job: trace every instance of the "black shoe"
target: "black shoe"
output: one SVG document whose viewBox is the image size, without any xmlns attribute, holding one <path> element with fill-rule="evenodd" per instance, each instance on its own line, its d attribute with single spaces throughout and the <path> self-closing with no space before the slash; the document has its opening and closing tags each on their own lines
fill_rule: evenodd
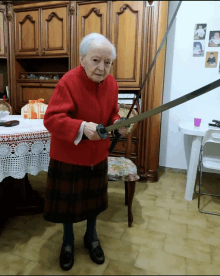
<svg viewBox="0 0 220 276">
<path fill-rule="evenodd" d="M 91 242 L 89 242 L 86 235 L 84 235 L 84 245 L 89 251 L 91 260 L 97 264 L 103 264 L 105 262 L 105 258 L 104 253 L 101 247 L 100 242 L 99 240 Z"/>
<path fill-rule="evenodd" d="M 74 246 L 69 244 L 67 245 L 62 244 L 62 246 L 60 256 L 60 265 L 63 270 L 70 270 L 72 267 L 74 263 Z"/>
</svg>

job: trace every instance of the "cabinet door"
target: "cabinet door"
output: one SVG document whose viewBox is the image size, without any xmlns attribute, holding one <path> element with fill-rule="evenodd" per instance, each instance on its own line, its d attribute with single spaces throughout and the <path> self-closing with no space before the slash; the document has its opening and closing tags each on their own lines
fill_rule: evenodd
<svg viewBox="0 0 220 276">
<path fill-rule="evenodd" d="M 4 11 L 2 10 L 0 10 L 0 56 L 4 56 L 6 55 L 5 50 L 5 35 L 4 35 L 6 30 L 5 29 L 6 25 L 4 21 Z"/>
<path fill-rule="evenodd" d="M 46 104 L 48 104 L 54 90 L 56 86 L 56 83 L 27 83 L 17 82 L 17 86 L 16 105 L 15 110 L 16 114 L 20 114 L 21 110 L 22 107 L 27 104 L 29 100 L 36 100 L 43 97 L 45 105 Z"/>
<path fill-rule="evenodd" d="M 143 21 L 144 1 L 112 1 L 112 17 L 111 26 L 112 42 L 116 48 L 117 58 L 112 67 L 111 74 L 116 78 L 117 82 L 120 87 L 139 87 L 141 83 L 141 69 L 140 71 L 141 64 L 141 60 L 143 28 Z"/>
<path fill-rule="evenodd" d="M 39 55 L 39 20 L 38 18 L 39 14 L 38 9 L 34 11 L 15 12 L 15 41 L 16 55 L 18 56 L 23 55 L 27 56 L 28 55 Z"/>
<path fill-rule="evenodd" d="M 41 10 L 41 32 L 42 36 L 41 45 L 41 55 L 67 55 L 68 53 L 68 46 L 67 27 L 67 5 L 66 7 L 50 8 L 46 8 Z"/>
<path fill-rule="evenodd" d="M 85 2 L 87 3 L 80 2 L 82 3 L 77 3 L 76 10 L 77 8 L 76 39 L 76 61 L 77 67 L 80 63 L 79 58 L 79 46 L 81 41 L 83 37 L 93 32 L 102 34 L 107 37 L 107 0 L 105 3 L 103 0 L 103 3 L 101 2 L 93 4 L 91 3 Z"/>
</svg>

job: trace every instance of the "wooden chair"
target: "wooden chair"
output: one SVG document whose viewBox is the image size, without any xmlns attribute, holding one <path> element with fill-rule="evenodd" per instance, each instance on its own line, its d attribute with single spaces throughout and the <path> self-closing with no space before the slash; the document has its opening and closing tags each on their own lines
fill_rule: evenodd
<svg viewBox="0 0 220 276">
<path fill-rule="evenodd" d="M 12 109 L 11 105 L 6 102 L 7 101 L 1 100 L 0 101 L 0 111 L 9 111 L 10 113 L 11 116 L 12 114 Z"/>
<path fill-rule="evenodd" d="M 125 153 L 125 157 L 108 157 L 108 180 L 120 181 L 124 181 L 125 189 L 125 203 L 128 207 L 128 227 L 132 226 L 133 219 L 132 208 L 132 204 L 135 191 L 136 181 L 140 178 L 137 174 L 137 167 L 129 158 L 131 154 L 132 148 L 132 141 L 133 135 L 138 126 L 138 121 L 130 126 L 129 130 L 129 134 L 127 137 L 127 147 Z M 119 107 L 119 113 L 121 117 L 127 117 L 130 107 L 126 105 L 120 104 Z M 134 108 L 130 116 L 131 117 L 138 115 L 138 113 Z"/>
</svg>

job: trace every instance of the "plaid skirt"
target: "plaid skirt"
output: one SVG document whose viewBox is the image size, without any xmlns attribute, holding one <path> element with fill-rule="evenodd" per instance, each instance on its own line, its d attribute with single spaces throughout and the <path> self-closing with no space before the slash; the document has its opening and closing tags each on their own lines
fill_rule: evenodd
<svg viewBox="0 0 220 276">
<path fill-rule="evenodd" d="M 65 163 L 50 158 L 47 181 L 43 218 L 48 221 L 56 223 L 74 223 L 86 220 L 95 216 L 102 212 L 108 208 L 108 197 L 107 193 L 108 185 L 108 180 L 107 176 L 108 170 L 108 158 L 98 164 L 93 166 L 93 168 L 86 166 L 76 165 Z"/>
</svg>

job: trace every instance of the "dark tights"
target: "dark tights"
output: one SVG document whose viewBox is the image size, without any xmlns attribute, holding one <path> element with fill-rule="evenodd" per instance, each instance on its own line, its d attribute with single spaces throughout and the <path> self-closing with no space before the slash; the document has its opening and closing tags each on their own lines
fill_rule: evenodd
<svg viewBox="0 0 220 276">
<path fill-rule="evenodd" d="M 64 223 L 63 226 L 64 230 L 63 241 L 64 245 L 71 244 L 69 245 L 74 245 L 74 238 L 73 227 L 73 223 Z M 87 221 L 87 227 L 86 234 L 89 242 L 90 242 L 94 241 L 98 239 L 96 229 L 96 216 L 95 218 L 89 219 Z"/>
</svg>

